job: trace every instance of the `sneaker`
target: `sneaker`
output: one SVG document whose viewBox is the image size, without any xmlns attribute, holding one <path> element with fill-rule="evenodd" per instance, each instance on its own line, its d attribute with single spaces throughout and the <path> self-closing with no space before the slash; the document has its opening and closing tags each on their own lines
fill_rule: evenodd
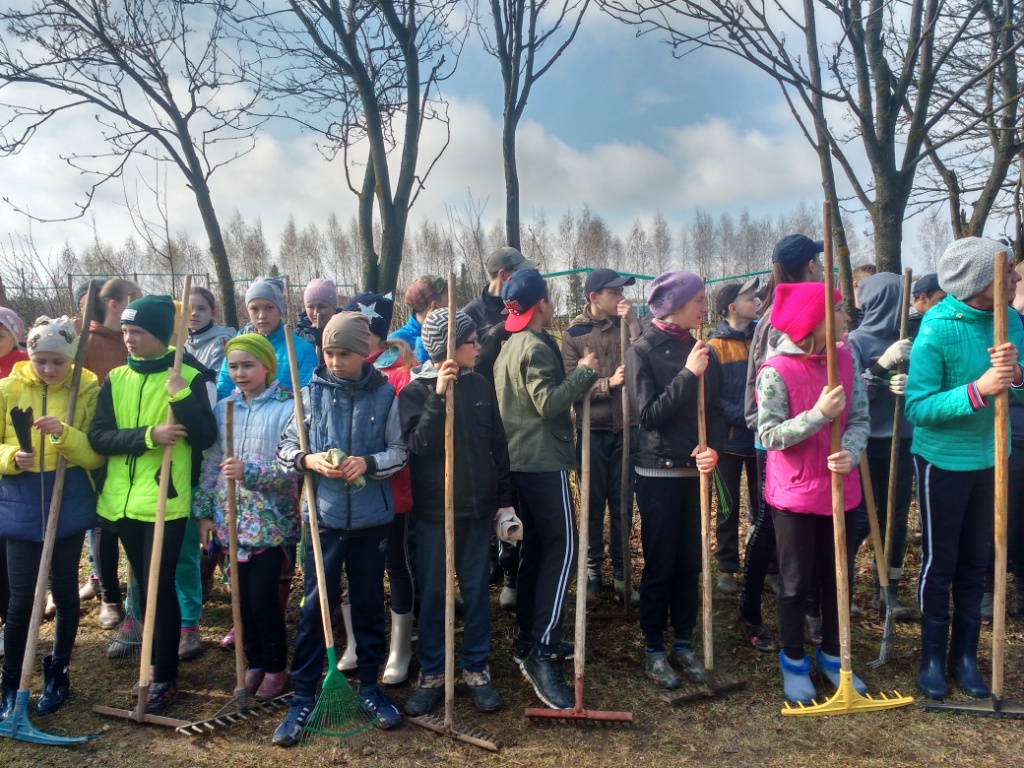
<svg viewBox="0 0 1024 768">
<path fill-rule="evenodd" d="M 266 673 L 263 678 L 262 682 L 255 694 L 255 698 L 260 701 L 264 701 L 276 699 L 285 693 L 289 679 L 289 674 L 287 670 L 276 673 Z"/>
<path fill-rule="evenodd" d="M 600 576 L 588 576 L 586 586 L 586 604 L 591 605 L 596 601 L 600 594 L 602 587 L 602 582 Z"/>
<path fill-rule="evenodd" d="M 246 669 L 244 680 L 245 687 L 249 695 L 255 695 L 257 691 L 260 687 L 265 677 L 265 672 L 261 669 L 250 669 Z"/>
<path fill-rule="evenodd" d="M 284 719 L 274 732 L 272 740 L 273 744 L 282 747 L 290 747 L 300 742 L 305 726 L 315 707 L 316 702 L 315 698 L 292 695 L 288 711 Z"/>
<path fill-rule="evenodd" d="M 805 636 L 808 642 L 816 646 L 820 645 L 822 641 L 822 630 L 820 617 L 805 615 Z"/>
<path fill-rule="evenodd" d="M 92 575 L 83 586 L 79 589 L 79 597 L 80 601 L 95 599 L 100 596 L 99 579 Z"/>
<path fill-rule="evenodd" d="M 158 683 L 152 683 L 150 687 L 145 708 L 146 714 L 157 715 L 162 715 L 166 713 L 176 697 L 178 692 L 177 680 L 175 680 Z"/>
<path fill-rule="evenodd" d="M 109 630 L 117 628 L 124 621 L 125 617 L 124 609 L 120 603 L 107 603 L 101 601 L 100 612 L 99 610 L 98 621 L 100 628 Z"/>
<path fill-rule="evenodd" d="M 981 607 L 981 619 L 984 624 L 989 624 L 993 621 L 994 605 L 994 597 L 992 592 L 984 592 Z"/>
<path fill-rule="evenodd" d="M 233 626 L 219 643 L 219 647 L 224 650 L 233 651 L 235 648 L 235 631 Z"/>
<path fill-rule="evenodd" d="M 467 690 L 474 705 L 480 713 L 494 713 L 501 709 L 502 701 L 491 680 L 489 669 L 486 669 L 482 672 L 475 672 L 463 671 L 463 682 L 467 685 Z"/>
<path fill-rule="evenodd" d="M 57 610 L 55 603 L 54 603 L 52 594 L 48 592 L 47 595 L 47 599 L 44 611 L 44 618 L 49 620 L 55 618 Z"/>
<path fill-rule="evenodd" d="M 646 656 L 646 664 L 645 669 L 647 677 L 653 681 L 660 689 L 674 689 L 681 686 L 682 681 L 668 661 L 665 652 L 661 651 L 655 652 L 647 651 Z"/>
<path fill-rule="evenodd" d="M 506 585 L 502 589 L 499 596 L 499 603 L 501 608 L 508 612 L 514 613 L 517 608 L 517 591 L 516 587 L 510 587 Z"/>
<path fill-rule="evenodd" d="M 371 717 L 376 719 L 376 725 L 385 731 L 395 728 L 401 724 L 401 714 L 392 700 L 375 683 L 365 687 L 360 686 L 359 695 L 364 709 Z"/>
<path fill-rule="evenodd" d="M 705 683 L 705 674 L 703 666 L 692 649 L 692 647 L 686 646 L 675 646 L 668 654 L 668 662 L 679 669 L 690 682 L 701 684 Z"/>
<path fill-rule="evenodd" d="M 513 656 L 514 662 L 521 668 L 525 660 L 534 648 L 534 644 L 532 642 L 516 638 Z M 574 659 L 574 642 L 562 640 L 559 644 L 558 656 L 563 661 L 569 661 Z"/>
<path fill-rule="evenodd" d="M 198 627 L 191 627 L 181 629 L 178 650 L 178 655 L 179 661 L 191 660 L 202 656 L 205 650 L 202 644 Z"/>
<path fill-rule="evenodd" d="M 107 658 L 112 659 L 120 659 L 137 652 L 141 646 L 142 623 L 134 619 L 126 619 L 122 624 L 114 640 L 107 650 Z"/>
<path fill-rule="evenodd" d="M 731 573 L 720 573 L 716 586 L 716 591 L 720 594 L 726 596 L 734 596 L 738 593 L 739 589 L 735 574 Z"/>
<path fill-rule="evenodd" d="M 528 654 L 521 667 L 524 676 L 531 684 L 539 699 L 547 706 L 553 709 L 571 709 L 574 705 L 574 700 L 571 692 L 565 680 L 561 658 L 557 655 L 544 655 L 534 651 Z"/>
<path fill-rule="evenodd" d="M 779 644 L 777 638 L 773 635 L 765 630 L 763 624 L 756 624 L 746 621 L 742 614 L 738 614 L 739 622 L 745 638 L 755 649 L 763 653 L 779 651 Z"/>
<path fill-rule="evenodd" d="M 417 688 L 406 701 L 404 707 L 407 714 L 413 717 L 418 717 L 428 714 L 436 709 L 444 700 L 444 674 L 426 675 L 420 673 Z"/>
<path fill-rule="evenodd" d="M 615 579 L 613 582 L 613 587 L 615 595 L 620 602 L 624 599 L 625 589 L 625 579 Z M 635 590 L 630 584 L 630 608 L 638 608 L 640 604 L 640 596 L 637 590 Z"/>
</svg>

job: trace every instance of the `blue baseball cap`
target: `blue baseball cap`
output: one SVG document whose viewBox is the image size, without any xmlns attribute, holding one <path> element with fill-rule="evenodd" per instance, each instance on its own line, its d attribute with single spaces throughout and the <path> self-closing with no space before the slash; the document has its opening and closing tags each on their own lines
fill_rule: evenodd
<svg viewBox="0 0 1024 768">
<path fill-rule="evenodd" d="M 505 321 L 505 329 L 511 332 L 518 332 L 526 327 L 532 318 L 537 304 L 547 293 L 546 283 L 537 270 L 533 269 L 519 269 L 502 286 L 501 297 L 508 315 Z"/>
<path fill-rule="evenodd" d="M 802 234 L 791 234 L 780 240 L 773 248 L 772 261 L 782 263 L 791 274 L 797 272 L 824 250 L 822 241 L 815 241 Z"/>
<path fill-rule="evenodd" d="M 613 270 L 608 268 L 599 268 L 588 274 L 584 286 L 584 297 L 589 300 L 590 293 L 599 291 L 605 288 L 615 288 L 632 285 L 636 284 L 636 279 L 632 277 L 625 277 Z"/>
<path fill-rule="evenodd" d="M 940 289 L 937 273 L 930 273 L 922 276 L 915 282 L 912 291 L 912 296 L 915 298 L 923 294 L 926 295 Z"/>
</svg>

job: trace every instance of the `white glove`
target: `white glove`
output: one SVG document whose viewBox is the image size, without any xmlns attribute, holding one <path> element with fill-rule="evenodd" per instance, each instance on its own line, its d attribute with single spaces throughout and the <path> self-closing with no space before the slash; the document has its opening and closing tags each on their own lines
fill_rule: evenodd
<svg viewBox="0 0 1024 768">
<path fill-rule="evenodd" d="M 878 365 L 885 369 L 890 370 L 908 360 L 913 340 L 905 339 L 896 342 L 889 346 L 882 354 L 877 361 Z"/>
<path fill-rule="evenodd" d="M 904 373 L 900 373 L 890 377 L 889 382 L 889 389 L 895 396 L 904 396 L 905 394 L 908 375 Z"/>
<path fill-rule="evenodd" d="M 511 508 L 503 508 L 499 509 L 494 519 L 495 525 L 495 534 L 500 541 L 511 544 L 523 540 L 523 532 L 522 523 Z"/>
</svg>

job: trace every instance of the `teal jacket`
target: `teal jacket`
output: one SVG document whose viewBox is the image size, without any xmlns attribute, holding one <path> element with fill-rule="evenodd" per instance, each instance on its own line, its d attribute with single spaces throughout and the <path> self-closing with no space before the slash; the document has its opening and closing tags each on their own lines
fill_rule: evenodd
<svg viewBox="0 0 1024 768">
<path fill-rule="evenodd" d="M 974 309 L 949 295 L 926 314 L 912 348 L 905 400 L 906 416 L 915 427 L 911 451 L 933 465 L 948 471 L 971 471 L 992 468 L 994 464 L 994 407 L 992 398 L 986 398 L 983 403 L 973 402 L 968 387 L 990 368 L 989 348 L 993 343 L 993 312 Z M 1018 349 L 1018 362 L 1024 362 L 1024 329 L 1020 316 L 1007 306 L 1008 340 Z M 1024 391 L 1011 388 L 1010 392 L 1018 399 L 1024 400 Z"/>
</svg>

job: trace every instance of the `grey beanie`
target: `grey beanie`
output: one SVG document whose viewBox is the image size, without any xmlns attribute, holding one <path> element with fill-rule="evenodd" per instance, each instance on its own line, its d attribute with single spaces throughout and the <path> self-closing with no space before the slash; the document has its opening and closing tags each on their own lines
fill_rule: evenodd
<svg viewBox="0 0 1024 768">
<path fill-rule="evenodd" d="M 257 298 L 269 300 L 277 307 L 283 316 L 286 311 L 285 307 L 284 284 L 282 280 L 275 278 L 261 277 L 253 281 L 246 292 L 245 297 L 246 306 L 252 300 Z"/>
<path fill-rule="evenodd" d="M 447 355 L 448 331 L 448 308 L 440 308 L 432 311 L 428 314 L 423 323 L 421 336 L 424 347 L 434 362 L 446 359 Z M 458 309 L 455 316 L 456 328 L 456 348 L 464 343 L 477 329 L 476 325 L 470 316 Z"/>
<path fill-rule="evenodd" d="M 938 268 L 938 280 L 941 288 L 956 299 L 965 300 L 982 292 L 994 280 L 995 253 L 1007 250 L 1007 246 L 989 238 L 967 237 L 955 241 L 948 246 L 939 259 Z"/>
</svg>

